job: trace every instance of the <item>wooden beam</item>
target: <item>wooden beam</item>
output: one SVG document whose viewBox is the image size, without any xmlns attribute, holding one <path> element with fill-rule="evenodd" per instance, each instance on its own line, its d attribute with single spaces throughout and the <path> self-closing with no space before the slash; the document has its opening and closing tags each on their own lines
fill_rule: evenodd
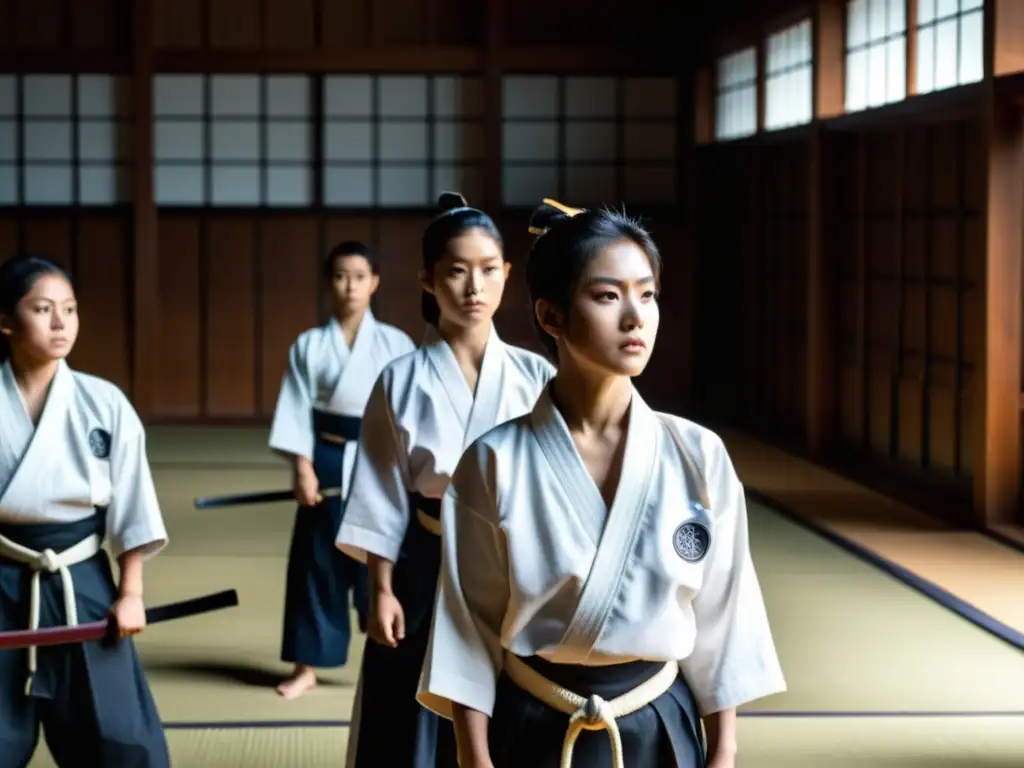
<svg viewBox="0 0 1024 768">
<path fill-rule="evenodd" d="M 482 122 L 484 207 L 489 210 L 499 210 L 502 206 L 503 171 L 502 166 L 502 118 L 503 110 L 502 87 L 502 68 L 500 58 L 500 50 L 504 36 L 504 5 L 502 0 L 484 0 L 484 19 L 485 31 L 482 82 L 483 116 Z"/>
<path fill-rule="evenodd" d="M 835 263 L 831 250 L 828 221 L 832 213 L 828 200 L 829 170 L 827 136 L 820 120 L 843 112 L 844 44 L 845 3 L 834 0 L 821 0 L 816 7 L 812 25 L 814 66 L 813 85 L 813 115 L 815 119 L 808 145 L 806 300 L 807 304 L 806 327 L 807 393 L 805 419 L 805 437 L 807 452 L 814 457 L 824 457 L 831 444 L 836 430 L 838 367 L 835 339 L 835 321 L 837 302 Z"/>
<path fill-rule="evenodd" d="M 50 74 L 82 73 L 89 74 L 117 74 L 130 72 L 132 67 L 132 54 L 128 52 L 94 51 L 88 50 L 27 50 L 8 49 L 0 51 L 0 73 L 27 73 Z"/>
<path fill-rule="evenodd" d="M 715 70 L 712 66 L 699 69 L 693 79 L 693 102 L 694 124 L 692 128 L 695 145 L 704 145 L 713 143 L 715 139 L 716 107 L 716 92 L 714 74 Z"/>
<path fill-rule="evenodd" d="M 144 422 L 153 415 L 158 352 L 159 292 L 157 254 L 157 218 L 153 192 L 153 104 L 152 85 L 153 75 L 152 0 L 138 0 L 132 5 L 133 15 L 132 128 L 134 155 L 132 193 L 133 208 L 132 293 L 132 397 L 135 407 Z"/>
<path fill-rule="evenodd" d="M 162 50 L 155 53 L 155 68 L 157 72 L 278 73 L 457 73 L 477 72 L 483 67 L 483 51 L 479 48 L 467 46 L 381 46 L 332 49 L 285 50 L 242 49 L 220 50 Z"/>
<path fill-rule="evenodd" d="M 1013 18 L 1009 9 L 1020 4 L 1012 0 L 992 0 L 985 9 L 985 39 L 986 45 L 985 78 L 986 100 L 984 118 L 987 182 L 986 220 L 982 286 L 983 310 L 979 332 L 983 335 L 977 385 L 973 503 L 975 522 L 984 526 L 1013 523 L 1020 519 L 1021 428 L 1020 417 L 1022 324 L 1021 294 L 1023 275 L 1022 250 L 1024 243 L 1020 215 L 1024 207 L 1024 125 L 1020 106 L 999 103 L 992 73 L 1000 60 L 999 43 L 1003 33 L 997 33 L 996 19 Z"/>
</svg>

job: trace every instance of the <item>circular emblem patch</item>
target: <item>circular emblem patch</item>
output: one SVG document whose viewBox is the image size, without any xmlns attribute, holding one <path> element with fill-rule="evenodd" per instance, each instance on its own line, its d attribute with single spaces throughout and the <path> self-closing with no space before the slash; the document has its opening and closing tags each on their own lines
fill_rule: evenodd
<svg viewBox="0 0 1024 768">
<path fill-rule="evenodd" d="M 676 552 L 684 560 L 691 563 L 697 563 L 704 559 L 709 549 L 711 538 L 710 530 L 701 523 L 690 521 L 679 526 L 675 531 L 673 537 L 673 544 Z"/>
<path fill-rule="evenodd" d="M 110 433 L 102 429 L 96 428 L 89 433 L 88 439 L 90 448 L 94 456 L 101 459 L 105 459 L 109 457 L 111 446 L 111 437 Z"/>
</svg>

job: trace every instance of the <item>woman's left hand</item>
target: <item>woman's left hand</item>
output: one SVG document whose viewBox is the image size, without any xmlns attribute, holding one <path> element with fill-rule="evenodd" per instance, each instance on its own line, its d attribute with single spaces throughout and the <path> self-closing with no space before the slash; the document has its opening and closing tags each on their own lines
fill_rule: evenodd
<svg viewBox="0 0 1024 768">
<path fill-rule="evenodd" d="M 707 768 L 735 768 L 735 755 L 715 754 L 707 764 Z"/>
<path fill-rule="evenodd" d="M 146 626 L 145 606 L 141 596 L 133 595 L 126 595 L 119 598 L 111 608 L 111 613 L 114 617 L 117 624 L 119 636 L 126 637 L 140 633 Z"/>
</svg>

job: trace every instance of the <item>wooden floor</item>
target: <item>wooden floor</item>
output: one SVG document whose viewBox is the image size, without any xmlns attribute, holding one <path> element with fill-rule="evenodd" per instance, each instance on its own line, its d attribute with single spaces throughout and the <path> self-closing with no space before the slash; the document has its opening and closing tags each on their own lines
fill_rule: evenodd
<svg viewBox="0 0 1024 768">
<path fill-rule="evenodd" d="M 869 553 L 909 572 L 965 604 L 964 609 L 995 621 L 1024 648 L 1024 552 L 978 532 L 956 529 L 924 513 L 742 433 L 721 430 L 740 477 L 749 489 L 770 500 L 772 504 Z M 1014 529 L 1008 529 L 1006 536 L 1018 535 Z"/>
</svg>

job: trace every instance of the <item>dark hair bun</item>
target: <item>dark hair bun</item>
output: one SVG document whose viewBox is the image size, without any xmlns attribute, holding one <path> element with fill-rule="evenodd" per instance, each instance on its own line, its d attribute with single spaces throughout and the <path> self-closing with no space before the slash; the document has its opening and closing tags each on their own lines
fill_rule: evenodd
<svg viewBox="0 0 1024 768">
<path fill-rule="evenodd" d="M 542 235 L 548 231 L 551 227 L 560 222 L 568 220 L 570 217 L 565 213 L 559 209 L 551 205 L 544 203 L 536 208 L 531 215 L 529 222 L 529 231 L 534 234 L 538 235 Z"/>
<path fill-rule="evenodd" d="M 443 192 L 439 197 L 437 202 L 439 209 L 443 212 L 461 208 L 469 207 L 465 198 L 460 194 L 456 192 Z"/>
</svg>

